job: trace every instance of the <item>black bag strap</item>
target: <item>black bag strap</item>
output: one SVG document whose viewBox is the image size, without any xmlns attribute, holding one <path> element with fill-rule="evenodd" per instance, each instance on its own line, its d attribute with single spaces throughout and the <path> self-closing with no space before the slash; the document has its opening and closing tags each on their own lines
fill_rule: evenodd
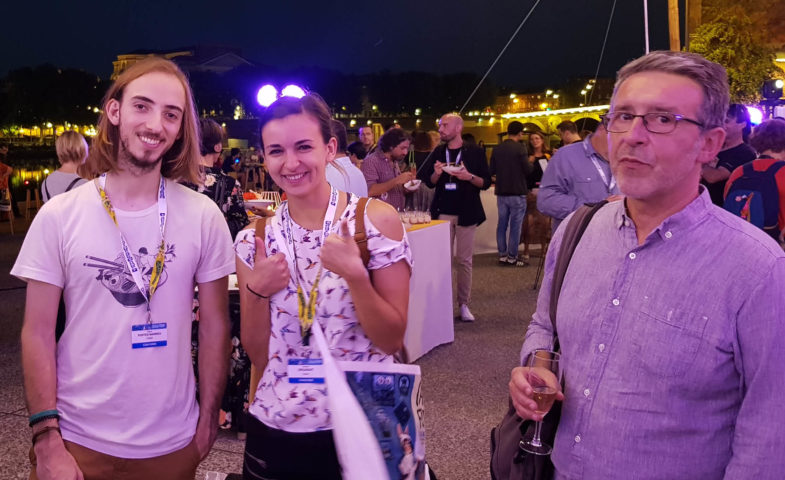
<svg viewBox="0 0 785 480">
<path fill-rule="evenodd" d="M 592 218 L 604 205 L 608 203 L 606 199 L 602 201 L 594 204 L 586 204 L 581 206 L 573 215 L 567 225 L 563 237 L 559 252 L 557 257 L 551 284 L 549 315 L 552 324 L 554 339 L 554 350 L 559 351 L 559 344 L 556 323 L 556 316 L 559 298 L 566 273 L 570 262 L 576 248 L 580 240 Z"/>
<path fill-rule="evenodd" d="M 45 192 L 46 192 L 47 200 L 51 199 L 51 193 L 50 195 L 48 188 L 47 183 L 49 176 L 48 178 L 48 175 L 46 179 L 44 179 L 43 184 Z"/>
<path fill-rule="evenodd" d="M 79 177 L 70 182 L 70 183 L 65 190 L 65 192 L 68 192 L 83 178 Z M 49 193 L 47 189 L 47 196 L 49 196 Z"/>
</svg>

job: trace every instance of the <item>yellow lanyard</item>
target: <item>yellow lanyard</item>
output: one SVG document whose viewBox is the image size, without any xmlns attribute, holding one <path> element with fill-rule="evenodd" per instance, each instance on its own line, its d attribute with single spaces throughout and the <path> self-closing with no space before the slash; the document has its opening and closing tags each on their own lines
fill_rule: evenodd
<svg viewBox="0 0 785 480">
<path fill-rule="evenodd" d="M 291 217 L 289 213 L 287 203 L 282 213 L 282 221 L 285 216 L 286 226 L 287 242 L 291 243 L 292 250 L 291 251 L 294 268 L 294 275 L 297 288 L 298 310 L 298 316 L 301 332 L 302 341 L 304 346 L 308 346 L 310 338 L 311 330 L 315 317 L 316 305 L 318 297 L 318 289 L 319 283 L 324 267 L 320 264 L 313 284 L 311 290 L 306 297 L 305 291 L 300 283 L 300 277 L 296 247 L 296 242 L 294 241 Z M 331 227 L 333 223 L 338 201 L 338 191 L 333 187 L 331 187 L 330 199 L 326 213 L 322 233 L 322 245 L 329 234 Z"/>
<path fill-rule="evenodd" d="M 158 199 L 159 215 L 159 223 L 161 234 L 161 240 L 155 260 L 154 266 L 150 274 L 149 287 L 147 291 L 145 291 L 141 270 L 129 247 L 129 246 L 121 230 L 120 232 L 121 245 L 128 269 L 138 289 L 145 299 L 147 304 L 148 316 L 148 324 L 152 321 L 150 313 L 150 301 L 157 288 L 163 271 L 165 260 L 165 244 L 164 235 L 167 212 L 164 178 L 161 178 L 160 182 Z M 118 229 L 120 229 L 113 207 L 105 190 L 106 174 L 102 174 L 98 180 L 98 188 L 102 203 L 104 208 Z"/>
</svg>

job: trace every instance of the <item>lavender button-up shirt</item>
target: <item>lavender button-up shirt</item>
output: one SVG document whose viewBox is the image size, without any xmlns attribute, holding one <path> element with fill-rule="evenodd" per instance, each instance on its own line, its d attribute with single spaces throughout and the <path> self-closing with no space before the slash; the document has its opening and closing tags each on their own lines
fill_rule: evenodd
<svg viewBox="0 0 785 480">
<path fill-rule="evenodd" d="M 562 147 L 552 157 L 543 175 L 537 197 L 537 207 L 540 212 L 553 218 L 552 227 L 554 232 L 565 217 L 585 203 L 596 203 L 614 194 L 618 194 L 619 190 L 613 177 L 608 161 L 598 154 L 591 144 L 590 136 L 582 141 Z"/>
<path fill-rule="evenodd" d="M 566 397 L 552 455 L 559 479 L 785 479 L 785 252 L 769 237 L 751 225 L 713 205 L 706 190 L 683 210 L 668 218 L 639 247 L 633 222 L 625 215 L 624 202 L 614 202 L 599 210 L 574 253 L 560 296 L 557 323 L 562 353 Z M 548 312 L 551 277 L 564 229 L 557 230 L 546 259 L 546 272 L 534 315 L 521 352 L 522 362 L 533 349 L 552 347 L 552 332 Z"/>
</svg>

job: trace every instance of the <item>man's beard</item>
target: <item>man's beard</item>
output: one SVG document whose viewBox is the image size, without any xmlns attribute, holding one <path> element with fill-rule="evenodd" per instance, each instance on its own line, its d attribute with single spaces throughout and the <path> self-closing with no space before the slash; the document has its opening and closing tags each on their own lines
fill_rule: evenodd
<svg viewBox="0 0 785 480">
<path fill-rule="evenodd" d="M 149 159 L 141 159 L 136 157 L 129 151 L 126 139 L 121 138 L 120 147 L 118 154 L 118 162 L 121 166 L 130 167 L 129 169 L 133 174 L 141 175 L 149 172 L 158 167 L 161 159 L 161 156 L 153 161 Z"/>
</svg>

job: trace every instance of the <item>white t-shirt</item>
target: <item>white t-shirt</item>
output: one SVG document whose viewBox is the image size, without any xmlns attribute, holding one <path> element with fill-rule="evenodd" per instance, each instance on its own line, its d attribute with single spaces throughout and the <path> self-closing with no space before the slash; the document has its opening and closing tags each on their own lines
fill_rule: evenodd
<svg viewBox="0 0 785 480">
<path fill-rule="evenodd" d="M 162 277 L 151 302 L 153 322 L 167 322 L 168 345 L 161 347 L 131 349 L 131 326 L 146 323 L 146 306 L 122 258 L 119 232 L 101 203 L 95 182 L 84 184 L 47 202 L 34 218 L 11 273 L 24 280 L 31 279 L 63 287 L 67 316 L 65 330 L 57 345 L 57 401 L 63 438 L 96 451 L 123 458 L 148 458 L 166 454 L 185 447 L 192 439 L 199 416 L 191 358 L 191 312 L 195 284 L 213 281 L 234 272 L 232 243 L 227 225 L 217 206 L 207 197 L 167 179 L 166 184 L 168 215 L 165 234 L 166 256 Z M 157 203 L 141 211 L 116 210 L 117 220 L 140 266 L 146 271 L 153 265 L 160 238 Z"/>
<path fill-rule="evenodd" d="M 362 171 L 353 164 L 348 156 L 335 158 L 333 162 L 341 166 L 346 173 L 346 177 L 336 168 L 331 163 L 326 166 L 325 174 L 329 184 L 341 191 L 352 193 L 360 197 L 368 197 L 368 185 Z"/>
</svg>

